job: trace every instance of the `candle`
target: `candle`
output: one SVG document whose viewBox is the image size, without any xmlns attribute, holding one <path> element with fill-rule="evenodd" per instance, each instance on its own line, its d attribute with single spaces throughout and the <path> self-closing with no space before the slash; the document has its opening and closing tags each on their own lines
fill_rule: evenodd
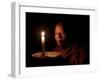
<svg viewBox="0 0 100 80">
<path fill-rule="evenodd" d="M 42 49 L 43 55 L 45 52 L 45 32 L 43 30 L 41 33 L 41 39 Z"/>
</svg>

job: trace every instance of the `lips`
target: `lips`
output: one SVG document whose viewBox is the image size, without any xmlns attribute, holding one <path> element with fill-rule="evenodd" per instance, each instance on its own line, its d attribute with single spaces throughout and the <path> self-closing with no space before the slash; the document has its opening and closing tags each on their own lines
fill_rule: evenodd
<svg viewBox="0 0 100 80">
<path fill-rule="evenodd" d="M 61 41 L 63 40 L 63 38 L 59 38 L 56 40 Z"/>
</svg>

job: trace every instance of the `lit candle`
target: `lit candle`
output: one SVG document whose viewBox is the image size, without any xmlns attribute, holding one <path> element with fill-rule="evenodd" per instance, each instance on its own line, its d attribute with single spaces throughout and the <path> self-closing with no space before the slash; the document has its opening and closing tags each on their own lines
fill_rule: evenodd
<svg viewBox="0 0 100 80">
<path fill-rule="evenodd" d="M 45 53 L 45 32 L 43 30 L 41 33 L 41 40 L 42 48 L 42 52 Z"/>
</svg>

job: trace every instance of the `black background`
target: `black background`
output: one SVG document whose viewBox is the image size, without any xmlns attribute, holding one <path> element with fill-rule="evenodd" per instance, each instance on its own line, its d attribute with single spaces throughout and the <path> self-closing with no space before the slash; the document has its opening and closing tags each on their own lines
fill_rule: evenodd
<svg viewBox="0 0 100 80">
<path fill-rule="evenodd" d="M 41 35 L 40 35 L 42 30 L 44 30 L 46 33 L 46 51 L 50 51 L 55 47 L 54 32 L 54 24 L 59 21 L 62 20 L 63 20 L 65 24 L 65 28 L 67 32 L 68 36 L 68 38 L 66 42 L 67 43 L 78 43 L 80 45 L 85 47 L 88 53 L 89 53 L 89 15 L 81 15 L 77 14 L 79 15 L 69 14 L 54 14 L 48 13 L 50 14 L 46 13 L 34 13 L 26 12 L 26 67 L 31 67 L 34 62 L 32 62 L 31 57 L 32 53 L 34 53 L 40 51 L 41 51 Z"/>
</svg>

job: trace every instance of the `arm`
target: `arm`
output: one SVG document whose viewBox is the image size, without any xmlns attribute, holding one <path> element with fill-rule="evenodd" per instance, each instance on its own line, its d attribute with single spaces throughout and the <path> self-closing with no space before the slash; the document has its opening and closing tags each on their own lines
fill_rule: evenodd
<svg viewBox="0 0 100 80">
<path fill-rule="evenodd" d="M 69 64 L 85 64 L 89 63 L 89 58 L 86 52 L 85 48 L 74 48 L 76 49 L 72 49 L 72 53 L 69 61 Z"/>
</svg>

